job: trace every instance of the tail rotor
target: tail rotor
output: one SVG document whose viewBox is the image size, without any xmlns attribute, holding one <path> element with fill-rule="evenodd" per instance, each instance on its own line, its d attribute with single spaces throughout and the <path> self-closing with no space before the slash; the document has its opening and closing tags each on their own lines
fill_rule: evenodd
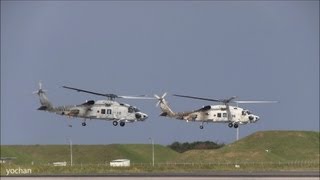
<svg viewBox="0 0 320 180">
<path fill-rule="evenodd" d="M 160 108 L 162 112 L 160 115 L 161 116 L 175 117 L 176 113 L 173 112 L 169 106 L 166 100 L 165 99 L 165 95 L 166 97 L 167 93 L 164 93 L 161 97 L 155 94 L 154 96 L 158 101 L 156 105 L 158 107 L 160 104 Z"/>
<path fill-rule="evenodd" d="M 156 94 L 154 96 L 158 101 L 156 105 L 158 107 L 160 103 L 164 103 L 165 99 L 164 99 L 167 94 L 166 91 L 161 97 Z"/>
<path fill-rule="evenodd" d="M 43 90 L 42 87 L 42 83 L 40 80 L 39 82 L 38 86 L 39 84 L 39 89 L 33 92 L 33 94 L 39 94 L 37 95 L 44 94 L 46 91 L 47 93 L 47 90 Z"/>
<path fill-rule="evenodd" d="M 40 110 L 46 110 L 50 111 L 54 108 L 53 107 L 51 103 L 48 99 L 45 92 L 47 92 L 47 91 L 42 89 L 42 84 L 40 80 L 39 83 L 39 88 L 38 90 L 33 92 L 33 94 L 37 94 L 39 97 L 40 102 L 41 106 L 37 109 Z"/>
</svg>

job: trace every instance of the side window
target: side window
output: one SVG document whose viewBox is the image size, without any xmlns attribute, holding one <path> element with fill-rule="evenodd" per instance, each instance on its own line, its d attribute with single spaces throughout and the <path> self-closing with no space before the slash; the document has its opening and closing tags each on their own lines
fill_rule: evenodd
<svg viewBox="0 0 320 180">
<path fill-rule="evenodd" d="M 106 110 L 105 109 L 101 109 L 101 114 L 105 114 Z"/>
<path fill-rule="evenodd" d="M 217 117 L 221 117 L 221 113 L 217 113 Z"/>
<path fill-rule="evenodd" d="M 128 113 L 133 113 L 133 109 L 130 105 L 130 107 L 128 107 Z"/>
<path fill-rule="evenodd" d="M 107 109 L 107 114 L 111 114 L 111 109 Z"/>
<path fill-rule="evenodd" d="M 227 117 L 227 113 L 223 113 L 223 117 Z"/>
</svg>

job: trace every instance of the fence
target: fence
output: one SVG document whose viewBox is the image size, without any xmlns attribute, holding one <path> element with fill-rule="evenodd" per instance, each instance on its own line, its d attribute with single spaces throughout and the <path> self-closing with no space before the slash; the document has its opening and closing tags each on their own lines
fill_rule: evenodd
<svg viewBox="0 0 320 180">
<path fill-rule="evenodd" d="M 294 161 L 280 161 L 276 162 L 274 161 L 270 162 L 256 161 L 245 161 L 223 162 L 206 162 L 202 163 L 196 162 L 171 162 L 159 163 L 155 162 L 154 166 L 157 167 L 165 167 L 186 166 L 196 167 L 209 166 L 233 166 L 237 165 L 242 166 L 277 166 L 275 165 L 282 166 L 308 166 L 310 165 L 315 166 L 320 164 L 319 160 L 296 160 Z M 105 166 L 109 167 L 110 166 L 110 162 L 94 164 L 88 163 L 74 163 L 73 161 L 73 166 Z M 132 162 L 132 160 L 130 166 L 141 167 L 146 167 L 153 166 L 152 162 L 148 163 Z M 30 165 L 51 166 L 53 166 L 53 163 L 33 163 Z M 18 165 L 29 165 L 31 164 L 15 164 Z M 70 166 L 70 162 L 67 162 L 67 166 Z"/>
<path fill-rule="evenodd" d="M 155 163 L 154 166 L 156 167 L 160 167 L 164 166 L 168 167 L 173 166 L 189 166 L 193 167 L 214 166 L 235 166 L 237 165 L 241 167 L 242 166 L 314 166 L 318 165 L 319 167 L 319 161 L 314 160 L 312 161 L 302 161 L 296 160 L 294 161 L 289 161 L 269 162 L 261 162 L 263 161 L 257 162 L 248 162 L 244 161 L 240 162 L 222 162 L 204 163 L 184 162 L 177 162 L 159 163 Z M 131 163 L 131 166 L 152 166 L 152 163 L 133 163 L 135 162 Z"/>
</svg>

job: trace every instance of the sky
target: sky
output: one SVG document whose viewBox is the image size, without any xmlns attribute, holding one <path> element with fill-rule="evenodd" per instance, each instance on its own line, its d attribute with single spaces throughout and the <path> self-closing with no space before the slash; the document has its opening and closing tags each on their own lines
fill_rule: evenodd
<svg viewBox="0 0 320 180">
<path fill-rule="evenodd" d="M 279 104 L 246 104 L 240 105 L 261 117 L 259 122 L 239 127 L 240 137 L 244 137 L 258 131 L 281 130 L 319 131 L 319 1 L 313 1 L 162 1 L 44 1 L 1 1 L 1 144 L 66 144 L 69 137 L 74 144 L 117 144 L 121 143 L 142 144 L 150 143 L 150 137 L 157 144 L 167 145 L 173 142 L 213 141 L 221 143 L 233 143 L 236 139 L 236 130 L 224 124 L 206 124 L 203 130 L 199 129 L 200 122 L 187 122 L 160 117 L 160 110 L 155 100 L 118 100 L 138 107 L 150 117 L 144 122 L 130 123 L 123 127 L 114 127 L 111 121 L 88 120 L 86 128 L 81 126 L 82 119 L 73 119 L 36 110 L 40 106 L 38 97 L 31 93 L 38 89 L 38 82 L 41 81 L 53 106 L 79 104 L 91 99 L 96 100 L 104 98 L 60 88 L 65 85 L 105 93 L 114 93 L 120 95 L 148 95 L 168 93 L 166 98 L 175 112 L 193 110 L 212 103 L 203 101 L 175 97 L 171 94 L 180 94 L 210 98 L 226 98 L 237 95 L 238 100 L 277 100 Z M 73 128 L 66 126 L 70 120 Z"/>
</svg>

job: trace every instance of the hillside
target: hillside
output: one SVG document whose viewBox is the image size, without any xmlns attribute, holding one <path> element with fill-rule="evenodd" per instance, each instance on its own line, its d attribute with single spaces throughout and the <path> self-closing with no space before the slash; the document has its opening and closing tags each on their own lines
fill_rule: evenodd
<svg viewBox="0 0 320 180">
<path fill-rule="evenodd" d="M 302 161 L 319 160 L 320 157 L 319 152 L 319 132 L 295 131 L 266 131 L 262 132 L 257 132 L 238 141 L 225 146 L 219 149 L 213 150 L 192 150 L 182 153 L 178 153 L 165 146 L 159 145 L 155 145 L 155 163 L 161 163 L 165 162 L 182 163 L 188 162 L 199 163 L 230 162 L 267 162 Z M 151 163 L 152 159 L 152 148 L 150 144 L 112 144 L 108 145 L 73 145 L 73 164 L 103 164 L 112 160 L 123 158 L 130 159 L 132 163 Z M 69 145 L 1 145 L 1 157 L 16 157 L 15 163 L 20 164 L 29 164 L 33 161 L 36 164 L 46 164 L 59 161 L 70 161 L 70 152 Z"/>
<path fill-rule="evenodd" d="M 257 132 L 231 144 L 227 145 L 222 148 L 215 150 L 191 150 L 184 153 L 178 159 L 178 161 L 185 162 L 237 162 L 235 161 L 257 162 L 261 161 L 268 162 L 291 161 L 314 160 L 319 160 L 320 157 L 319 152 L 319 132 L 295 131 L 264 131 L 262 132 Z"/>
</svg>

